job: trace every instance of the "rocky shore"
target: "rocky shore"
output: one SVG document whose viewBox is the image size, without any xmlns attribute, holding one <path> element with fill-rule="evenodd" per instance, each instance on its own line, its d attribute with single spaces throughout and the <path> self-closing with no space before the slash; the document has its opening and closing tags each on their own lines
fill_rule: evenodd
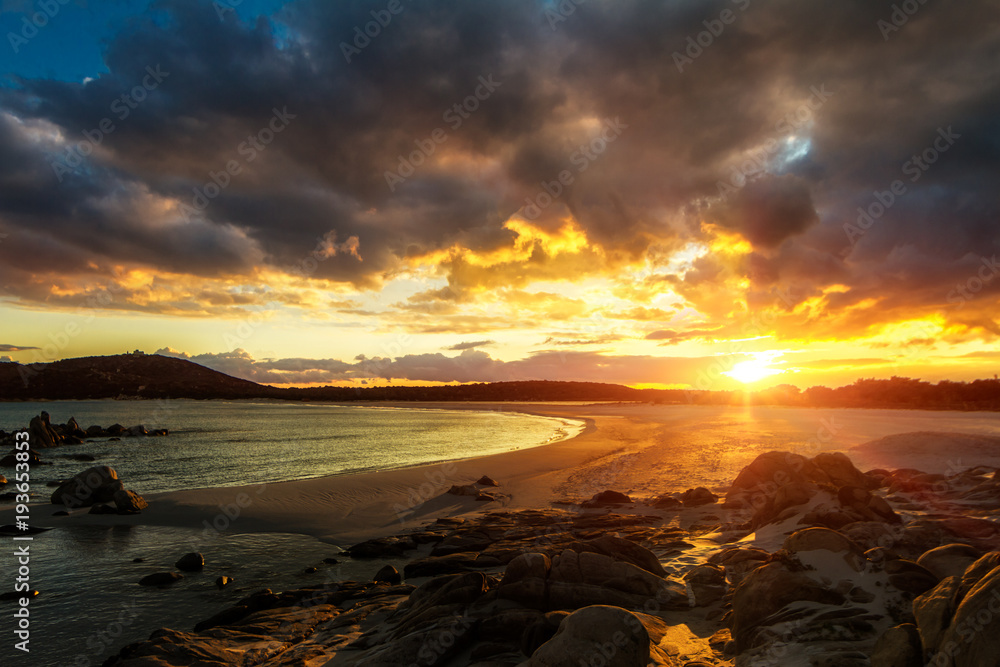
<svg viewBox="0 0 1000 667">
<path fill-rule="evenodd" d="M 637 499 L 612 489 L 552 508 L 515 511 L 491 509 L 503 496 L 503 482 L 484 478 L 452 492 L 483 497 L 483 511 L 439 518 L 416 530 L 354 544 L 338 557 L 372 562 L 372 581 L 332 581 L 291 591 L 258 591 L 188 629 L 156 629 L 148 639 L 125 647 L 105 665 L 320 665 L 633 666 L 778 665 L 907 667 L 927 664 L 954 667 L 996 665 L 1000 649 L 1000 472 L 983 466 L 943 476 L 910 469 L 861 471 L 842 453 L 822 453 L 810 459 L 783 451 L 762 454 L 740 472 L 722 499 L 707 489 Z M 379 565 L 379 558 L 410 556 L 402 571 Z"/>
</svg>

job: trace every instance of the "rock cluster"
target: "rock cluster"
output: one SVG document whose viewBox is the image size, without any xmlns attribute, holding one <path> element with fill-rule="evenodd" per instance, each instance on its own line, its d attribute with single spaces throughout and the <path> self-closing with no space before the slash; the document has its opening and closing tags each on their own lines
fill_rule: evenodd
<svg viewBox="0 0 1000 667">
<path fill-rule="evenodd" d="M 809 459 L 781 451 L 760 456 L 742 472 L 726 496 L 725 507 L 700 508 L 715 501 L 712 492 L 701 488 L 669 496 L 674 502 L 663 509 L 665 495 L 644 504 L 617 492 L 597 494 L 593 511 L 538 510 L 485 512 L 466 518 L 444 517 L 415 532 L 362 542 L 345 551 L 351 558 L 411 558 L 401 573 L 391 565 L 380 568 L 371 582 L 347 582 L 280 593 L 262 590 L 194 627 L 194 633 L 159 629 L 147 640 L 127 647 L 108 665 L 223 663 L 223 656 L 250 656 L 259 665 L 325 664 L 388 665 L 412 664 L 490 667 L 586 665 L 694 667 L 767 664 L 858 667 L 905 667 L 928 664 L 955 667 L 995 664 L 1000 642 L 1000 540 L 993 520 L 967 517 L 967 507 L 994 507 L 983 495 L 995 482 L 993 470 L 975 470 L 931 480 L 909 471 L 860 471 L 842 454 L 825 454 Z M 717 546 L 674 524 L 677 512 L 724 514 L 711 535 Z M 916 518 L 900 508 L 933 502 L 935 511 Z M 930 501 L 926 484 L 934 484 Z"/>
<path fill-rule="evenodd" d="M 96 466 L 87 469 L 59 485 L 52 494 L 50 500 L 51 504 L 64 506 L 71 509 L 82 507 L 92 507 L 91 514 L 138 514 L 149 505 L 144 498 L 135 492 L 127 490 L 114 469 L 107 466 Z M 114 503 L 113 508 L 105 503 Z"/>
</svg>

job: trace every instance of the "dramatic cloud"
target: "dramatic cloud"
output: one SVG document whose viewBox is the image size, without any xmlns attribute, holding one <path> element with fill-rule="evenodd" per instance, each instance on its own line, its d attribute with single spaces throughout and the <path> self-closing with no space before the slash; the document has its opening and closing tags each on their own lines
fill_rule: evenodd
<svg viewBox="0 0 1000 667">
<path fill-rule="evenodd" d="M 270 17 L 247 21 L 207 0 L 161 0 L 106 40 L 105 70 L 82 82 L 12 76 L 0 93 L 0 291 L 11 304 L 64 310 L 88 307 L 192 317 L 240 317 L 255 309 L 333 318 L 360 326 L 376 317 L 384 330 L 502 341 L 504 331 L 546 328 L 531 341 L 562 348 L 627 339 L 673 345 L 767 335 L 780 342 L 859 339 L 869 345 L 994 345 L 997 337 L 1000 149 L 1000 5 L 990 0 L 925 4 L 896 32 L 878 28 L 892 9 L 863 0 L 665 3 L 591 0 L 555 21 L 553 3 L 530 0 L 408 2 L 378 36 L 353 45 L 356 33 L 383 4 L 297 0 Z M 496 362 L 477 350 L 459 363 L 434 354 L 408 360 L 405 376 L 480 380 L 497 376 Z M 224 362 L 272 378 L 307 372 L 236 357 Z M 688 47 L 726 7 L 737 15 L 706 47 Z M 349 376 L 354 371 L 333 366 L 310 370 Z M 444 348 L 472 353 L 479 342 Z"/>
</svg>

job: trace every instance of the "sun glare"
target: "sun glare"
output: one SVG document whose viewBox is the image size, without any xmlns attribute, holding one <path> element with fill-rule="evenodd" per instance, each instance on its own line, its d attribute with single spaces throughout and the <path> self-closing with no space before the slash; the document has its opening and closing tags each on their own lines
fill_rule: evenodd
<svg viewBox="0 0 1000 667">
<path fill-rule="evenodd" d="M 761 353 L 748 360 L 735 364 L 733 368 L 729 371 L 722 373 L 742 383 L 747 384 L 753 383 L 773 375 L 784 373 L 785 371 L 781 369 L 773 368 L 772 364 L 775 358 L 781 355 L 780 351 L 779 353 Z"/>
</svg>

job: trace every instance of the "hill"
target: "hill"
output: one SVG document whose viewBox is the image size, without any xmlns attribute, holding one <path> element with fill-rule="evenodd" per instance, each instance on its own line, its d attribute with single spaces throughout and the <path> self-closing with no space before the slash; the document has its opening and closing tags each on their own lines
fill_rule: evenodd
<svg viewBox="0 0 1000 667">
<path fill-rule="evenodd" d="M 0 363 L 0 400 L 56 400 L 120 398 L 166 398 L 227 399 L 272 397 L 278 390 L 249 381 L 232 377 L 185 360 L 157 355 L 127 354 L 122 355 L 75 358 L 46 363 L 26 365 L 10 362 Z"/>
</svg>

